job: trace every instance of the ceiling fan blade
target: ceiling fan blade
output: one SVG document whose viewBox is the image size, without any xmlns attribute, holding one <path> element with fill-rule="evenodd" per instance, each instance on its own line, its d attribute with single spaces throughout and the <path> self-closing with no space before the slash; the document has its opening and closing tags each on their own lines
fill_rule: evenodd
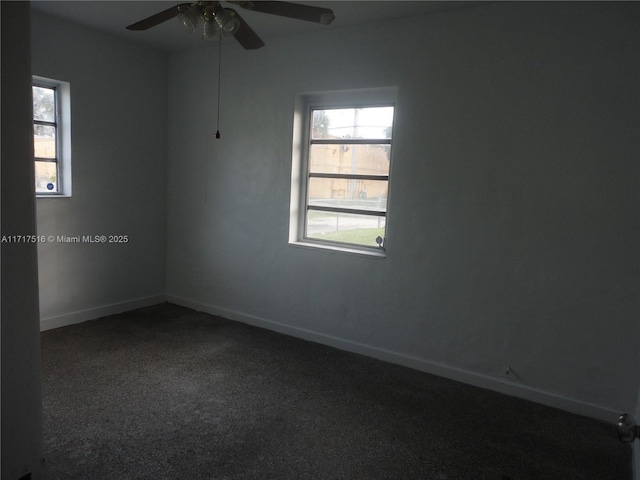
<svg viewBox="0 0 640 480">
<path fill-rule="evenodd" d="M 192 5 L 189 3 L 183 3 L 165 10 L 158 13 L 126 27 L 129 30 L 145 30 L 171 19 L 175 17 L 183 10 Z"/>
<path fill-rule="evenodd" d="M 287 2 L 279 1 L 254 1 L 248 2 L 239 0 L 238 5 L 244 8 L 258 12 L 266 13 L 276 15 L 328 25 L 336 18 L 332 10 L 325 8 Z"/>
<path fill-rule="evenodd" d="M 234 34 L 235 39 L 246 49 L 256 49 L 260 48 L 265 45 L 261 38 L 256 34 L 242 17 L 236 12 L 232 9 L 226 9 L 232 11 L 234 16 L 239 20 L 240 24 L 238 30 Z"/>
</svg>

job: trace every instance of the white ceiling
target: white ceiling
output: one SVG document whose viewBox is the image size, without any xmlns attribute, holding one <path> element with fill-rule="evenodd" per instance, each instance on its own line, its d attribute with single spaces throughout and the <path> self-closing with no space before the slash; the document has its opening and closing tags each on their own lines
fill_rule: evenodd
<svg viewBox="0 0 640 480">
<path fill-rule="evenodd" d="M 197 34 L 187 34 L 177 20 L 171 20 L 145 31 L 128 31 L 125 27 L 151 15 L 188 0 L 168 1 L 155 0 L 99 1 L 74 0 L 70 1 L 43 0 L 31 2 L 35 10 L 51 15 L 60 17 L 169 52 L 202 47 L 206 45 Z M 319 6 L 332 9 L 336 17 L 333 23 L 329 26 L 261 13 L 252 12 L 230 4 L 266 43 L 275 36 L 291 35 L 321 29 L 331 29 L 395 18 L 421 15 L 441 11 L 467 7 L 488 2 L 462 1 L 404 1 L 400 0 L 386 1 L 298 1 L 294 2 Z"/>
</svg>

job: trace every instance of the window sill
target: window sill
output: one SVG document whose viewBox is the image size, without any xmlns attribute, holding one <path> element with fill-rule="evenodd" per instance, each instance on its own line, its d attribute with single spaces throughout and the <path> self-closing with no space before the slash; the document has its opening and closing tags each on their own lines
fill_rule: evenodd
<svg viewBox="0 0 640 480">
<path fill-rule="evenodd" d="M 43 199 L 62 198 L 71 198 L 71 194 L 36 194 L 36 199 Z"/>
<path fill-rule="evenodd" d="M 290 241 L 289 244 L 294 247 L 309 248 L 317 250 L 323 250 L 333 252 L 349 254 L 362 257 L 377 258 L 381 259 L 386 258 L 386 252 L 383 248 L 377 249 L 373 248 L 369 249 L 364 248 L 362 249 L 355 247 L 341 246 L 305 240 L 303 241 Z"/>
</svg>

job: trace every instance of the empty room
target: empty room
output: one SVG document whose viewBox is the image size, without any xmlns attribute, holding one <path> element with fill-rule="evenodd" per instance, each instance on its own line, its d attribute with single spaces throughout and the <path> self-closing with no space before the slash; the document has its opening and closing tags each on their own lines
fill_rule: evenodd
<svg viewBox="0 0 640 480">
<path fill-rule="evenodd" d="M 513 2 L 333 1 L 291 2 L 44 1 L 2 3 L 2 329 L 1 333 L 2 479 L 211 479 L 640 480 L 640 324 L 640 2 Z"/>
</svg>

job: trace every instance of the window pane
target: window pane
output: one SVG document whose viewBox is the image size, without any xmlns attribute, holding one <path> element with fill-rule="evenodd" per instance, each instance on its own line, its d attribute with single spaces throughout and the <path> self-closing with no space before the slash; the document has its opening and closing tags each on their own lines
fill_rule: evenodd
<svg viewBox="0 0 640 480">
<path fill-rule="evenodd" d="M 340 173 L 374 175 L 389 175 L 390 145 L 311 145 L 310 149 L 309 168 L 311 173 Z"/>
<path fill-rule="evenodd" d="M 34 125 L 34 154 L 36 158 L 45 158 L 56 159 L 56 127 L 44 125 Z"/>
<path fill-rule="evenodd" d="M 309 179 L 308 193 L 309 205 L 377 211 L 386 211 L 386 205 L 388 186 L 387 180 L 365 180 L 325 178 L 320 178 L 314 177 Z"/>
<path fill-rule="evenodd" d="M 312 127 L 312 139 L 364 138 L 377 139 L 391 139 L 394 107 L 370 107 L 368 108 L 330 109 L 313 110 Z"/>
<path fill-rule="evenodd" d="M 51 162 L 35 161 L 36 192 L 39 193 L 45 192 L 46 193 L 58 193 L 57 174 L 57 162 Z"/>
<path fill-rule="evenodd" d="M 376 237 L 380 236 L 384 239 L 386 219 L 385 217 L 375 217 L 371 216 L 329 212 L 315 211 L 309 210 L 307 216 L 307 238 L 322 240 L 348 243 L 369 246 L 379 246 L 376 242 Z"/>
<path fill-rule="evenodd" d="M 38 87 L 32 87 L 33 95 L 33 114 L 34 120 L 37 120 L 51 122 L 55 122 L 55 90 L 50 88 Z"/>
</svg>

